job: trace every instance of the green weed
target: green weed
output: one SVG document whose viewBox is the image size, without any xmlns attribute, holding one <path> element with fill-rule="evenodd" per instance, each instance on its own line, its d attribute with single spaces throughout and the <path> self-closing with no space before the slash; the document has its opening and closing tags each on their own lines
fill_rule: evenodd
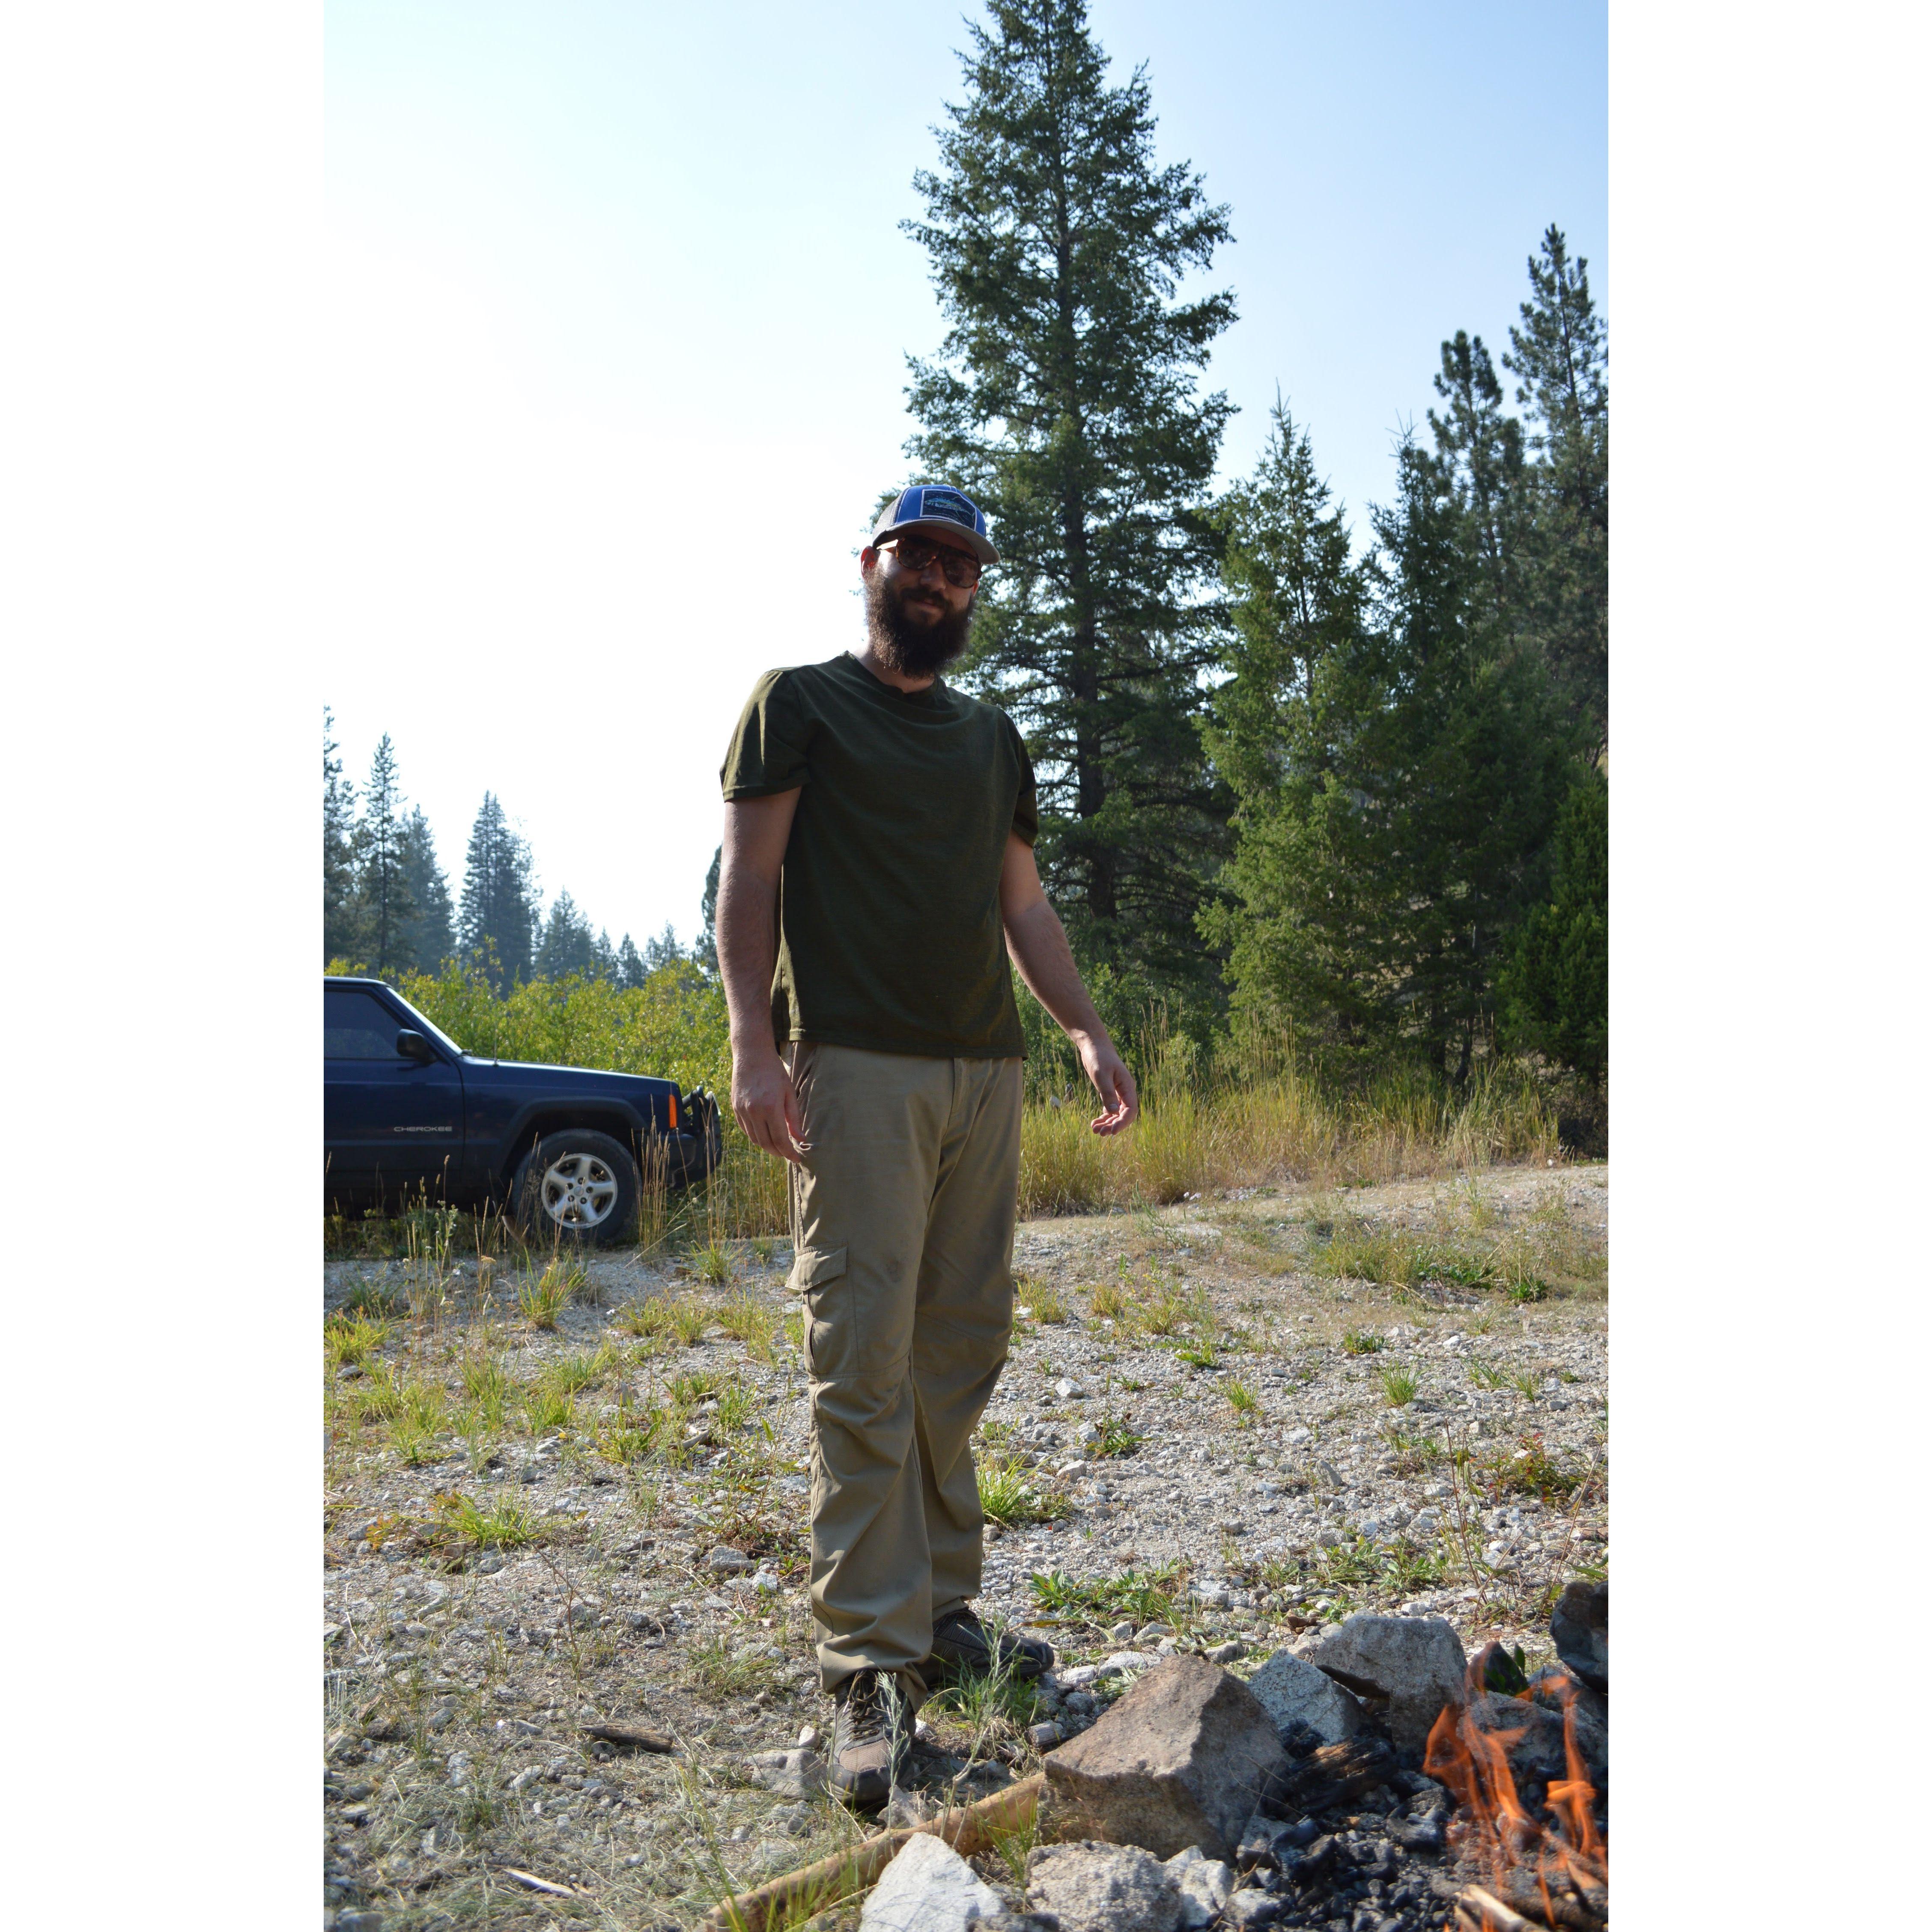
<svg viewBox="0 0 1932 1932">
<path fill-rule="evenodd" d="M 325 1320 L 325 1354 L 330 1366 L 359 1366 L 367 1363 L 388 1340 L 393 1331 L 392 1323 L 368 1316 L 339 1312 L 329 1315 Z"/>
<path fill-rule="evenodd" d="M 992 1460 L 981 1463 L 977 1470 L 978 1495 L 986 1520 L 1007 1528 L 1057 1520 L 1066 1514 L 1066 1502 L 1049 1488 L 1037 1483 L 1024 1466 L 1004 1460 Z"/>
<path fill-rule="evenodd" d="M 563 1264 L 553 1261 L 534 1282 L 526 1282 L 518 1293 L 518 1308 L 532 1329 L 545 1332 L 555 1330 L 558 1318 L 572 1298 L 572 1286 Z"/>
<path fill-rule="evenodd" d="M 1342 1344 L 1344 1352 L 1352 1356 L 1360 1357 L 1381 1352 L 1388 1346 L 1384 1336 L 1370 1331 L 1352 1329 L 1345 1333 Z"/>
<path fill-rule="evenodd" d="M 1042 1610 L 1068 1619 L 1103 1628 L 1125 1618 L 1139 1624 L 1176 1622 L 1189 1574 L 1183 1565 L 1174 1564 L 1142 1572 L 1130 1569 L 1112 1578 L 1076 1580 L 1059 1572 L 1034 1573 L 1028 1579 L 1032 1595 Z"/>
<path fill-rule="evenodd" d="M 1413 1370 L 1392 1363 L 1380 1370 L 1380 1379 L 1385 1400 L 1391 1407 L 1402 1408 L 1413 1401 L 1419 1390 L 1420 1379 Z"/>
</svg>

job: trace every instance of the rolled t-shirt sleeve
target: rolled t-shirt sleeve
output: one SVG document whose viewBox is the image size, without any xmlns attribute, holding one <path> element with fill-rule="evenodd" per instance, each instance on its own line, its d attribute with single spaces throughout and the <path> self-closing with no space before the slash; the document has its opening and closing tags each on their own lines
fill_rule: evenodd
<svg viewBox="0 0 1932 1932">
<path fill-rule="evenodd" d="M 1006 720 L 1007 731 L 1018 766 L 1019 779 L 1012 824 L 1012 832 L 1030 848 L 1036 843 L 1039 826 L 1035 777 L 1031 760 L 1018 730 L 1010 718 Z"/>
<path fill-rule="evenodd" d="M 794 683 L 784 670 L 769 672 L 758 680 L 737 722 L 720 771 L 724 800 L 770 796 L 797 788 L 806 782 L 808 774 L 806 752 L 810 729 L 799 703 Z"/>
</svg>

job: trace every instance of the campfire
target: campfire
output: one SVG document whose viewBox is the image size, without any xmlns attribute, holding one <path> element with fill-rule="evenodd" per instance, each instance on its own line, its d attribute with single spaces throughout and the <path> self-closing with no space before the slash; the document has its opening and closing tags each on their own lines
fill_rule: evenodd
<svg viewBox="0 0 1932 1932">
<path fill-rule="evenodd" d="M 1561 1663 L 1530 1678 L 1522 1655 L 1489 1642 L 1471 1659 L 1444 1619 L 1360 1613 L 1328 1630 L 1301 1652 L 1279 1652 L 1245 1682 L 1197 1656 L 1176 1655 L 1152 1666 L 1107 1714 L 1047 1756 L 1041 1772 L 978 1802 L 892 1831 L 720 1906 L 712 1923 L 753 1932 L 879 1883 L 865 1932 L 884 1932 L 901 1909 L 922 1900 L 920 1925 L 940 1926 L 928 1894 L 935 1882 L 982 1891 L 984 1910 L 1022 1909 L 983 1889 L 994 1846 L 1017 1830 L 1037 1834 L 1024 1874 L 1026 1912 L 1073 1932 L 1606 1932 L 1607 1586 L 1576 1582 L 1564 1591 L 1550 1624 Z M 905 1864 L 895 1861 L 921 1833 L 939 1838 Z"/>
<path fill-rule="evenodd" d="M 1569 1932 L 1598 1932 L 1608 1924 L 1607 1842 L 1596 1820 L 1598 1796 L 1577 1742 L 1577 1690 L 1567 1676 L 1556 1677 L 1550 1685 L 1562 1704 L 1566 1775 L 1548 1782 L 1540 1821 L 1525 1807 L 1510 1766 L 1510 1750 L 1524 1735 L 1520 1729 L 1484 1729 L 1475 1716 L 1484 1706 L 1491 1646 L 1472 1661 L 1464 1701 L 1444 1708 L 1432 1730 L 1424 1755 L 1424 1772 L 1446 1786 L 1456 1804 L 1448 1831 L 1449 1847 L 1464 1866 L 1480 1865 L 1490 1884 L 1469 1887 L 1458 1900 L 1456 1924 L 1466 1932 L 1513 1932 L 1527 1924 Z"/>
</svg>

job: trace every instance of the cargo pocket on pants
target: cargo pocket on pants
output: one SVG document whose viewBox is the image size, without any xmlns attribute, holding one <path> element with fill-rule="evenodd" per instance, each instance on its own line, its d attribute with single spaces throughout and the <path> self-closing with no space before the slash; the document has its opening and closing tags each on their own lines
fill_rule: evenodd
<svg viewBox="0 0 1932 1932">
<path fill-rule="evenodd" d="M 788 1285 L 803 1296 L 803 1356 L 808 1376 L 823 1381 L 836 1371 L 839 1365 L 838 1313 L 843 1298 L 840 1291 L 847 1270 L 848 1249 L 843 1246 L 830 1250 L 797 1249 Z"/>
</svg>

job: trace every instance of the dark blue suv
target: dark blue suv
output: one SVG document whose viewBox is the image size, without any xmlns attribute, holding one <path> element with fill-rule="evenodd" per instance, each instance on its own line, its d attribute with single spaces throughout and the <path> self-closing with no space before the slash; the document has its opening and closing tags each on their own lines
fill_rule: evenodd
<svg viewBox="0 0 1932 1932">
<path fill-rule="evenodd" d="M 644 1174 L 678 1187 L 710 1172 L 722 1154 L 718 1108 L 706 1089 L 681 1095 L 674 1082 L 620 1072 L 501 1061 L 470 1055 L 383 982 L 325 976 L 325 1198 L 338 1212 L 352 1212 L 424 1198 L 464 1207 L 502 1204 L 530 1238 L 596 1245 L 626 1238 L 635 1231 Z"/>
</svg>

